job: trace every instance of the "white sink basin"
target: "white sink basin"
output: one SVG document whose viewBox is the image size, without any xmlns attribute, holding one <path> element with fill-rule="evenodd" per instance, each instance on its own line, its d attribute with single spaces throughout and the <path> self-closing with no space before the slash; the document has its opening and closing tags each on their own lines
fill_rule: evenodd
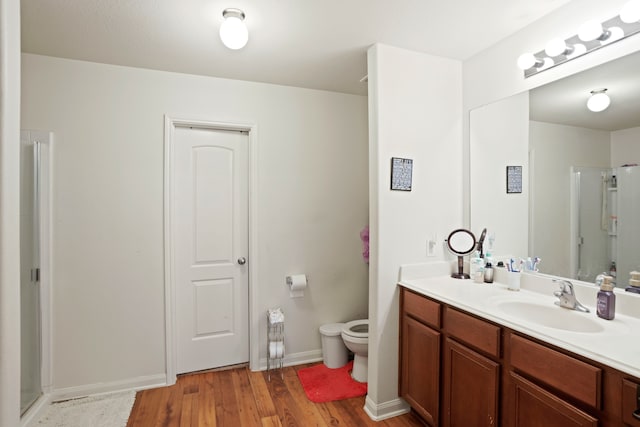
<svg viewBox="0 0 640 427">
<path fill-rule="evenodd" d="M 584 313 L 560 307 L 552 304 L 546 305 L 537 302 L 521 301 L 503 301 L 496 304 L 496 309 L 504 315 L 515 318 L 544 327 L 574 332 L 587 333 L 594 333 L 603 332 L 605 329 L 603 325 L 595 319 L 591 317 L 594 313 Z"/>
</svg>

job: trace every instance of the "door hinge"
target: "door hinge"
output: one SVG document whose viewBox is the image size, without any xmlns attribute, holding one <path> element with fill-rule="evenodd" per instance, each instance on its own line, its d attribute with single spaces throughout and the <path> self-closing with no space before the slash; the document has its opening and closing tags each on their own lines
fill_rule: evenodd
<svg viewBox="0 0 640 427">
<path fill-rule="evenodd" d="M 30 272 L 32 282 L 37 283 L 40 281 L 40 269 L 38 268 L 32 268 Z"/>
</svg>

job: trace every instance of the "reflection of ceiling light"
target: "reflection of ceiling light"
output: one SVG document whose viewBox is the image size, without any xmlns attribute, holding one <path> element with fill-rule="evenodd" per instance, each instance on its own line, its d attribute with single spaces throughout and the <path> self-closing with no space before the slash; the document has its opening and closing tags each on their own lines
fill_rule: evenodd
<svg viewBox="0 0 640 427">
<path fill-rule="evenodd" d="M 606 94 L 607 88 L 603 89 L 599 89 L 591 91 L 591 95 L 587 102 L 588 109 L 594 112 L 599 112 L 603 111 L 609 107 L 610 103 L 610 97 Z"/>
<path fill-rule="evenodd" d="M 518 59 L 517 64 L 520 69 L 525 70 L 535 67 L 537 68 L 542 66 L 545 62 L 541 59 L 536 57 L 531 53 L 523 53 Z"/>
<path fill-rule="evenodd" d="M 605 40 L 611 35 L 610 31 L 604 29 L 601 23 L 595 20 L 589 20 L 584 23 L 579 29 L 578 36 L 582 41 L 587 42 L 597 40 Z"/>
<path fill-rule="evenodd" d="M 620 13 L 620 18 L 623 22 L 628 24 L 633 23 L 640 21 L 640 0 L 631 0 L 626 3 L 623 7 Z"/>
<path fill-rule="evenodd" d="M 233 8 L 228 8 L 223 11 L 223 16 L 225 20 L 220 27 L 220 37 L 224 45 L 230 49 L 237 50 L 245 46 L 248 40 L 248 30 L 244 21 L 245 15 L 243 11 Z"/>
<path fill-rule="evenodd" d="M 547 44 L 545 48 L 545 53 L 550 57 L 556 57 L 562 55 L 567 55 L 573 52 L 573 46 L 567 44 L 564 40 L 559 38 L 551 39 Z"/>
</svg>

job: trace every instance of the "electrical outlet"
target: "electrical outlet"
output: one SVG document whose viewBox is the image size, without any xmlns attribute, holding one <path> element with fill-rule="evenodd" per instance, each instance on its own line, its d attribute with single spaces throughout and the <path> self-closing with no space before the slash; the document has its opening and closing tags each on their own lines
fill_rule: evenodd
<svg viewBox="0 0 640 427">
<path fill-rule="evenodd" d="M 434 257 L 436 256 L 435 252 L 437 241 L 437 235 L 434 234 L 434 235 L 430 237 L 427 241 L 427 257 Z"/>
</svg>

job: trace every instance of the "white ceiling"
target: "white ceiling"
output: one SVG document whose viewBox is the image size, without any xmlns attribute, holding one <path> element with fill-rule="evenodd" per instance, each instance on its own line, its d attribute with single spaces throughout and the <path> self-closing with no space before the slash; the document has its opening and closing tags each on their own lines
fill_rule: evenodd
<svg viewBox="0 0 640 427">
<path fill-rule="evenodd" d="M 530 118 L 537 121 L 555 123 L 611 131 L 631 128 L 640 126 L 640 53 L 635 53 L 630 55 L 551 83 L 535 89 L 530 92 Z M 592 90 L 597 90 L 605 87 L 611 100 L 611 106 L 603 112 L 595 113 L 588 110 L 586 104 Z"/>
<path fill-rule="evenodd" d="M 121 65 L 287 85 L 366 95 L 366 84 L 358 82 L 366 73 L 366 49 L 377 42 L 454 59 L 465 60 L 561 6 L 568 0 L 333 0 L 22 0 L 22 51 L 31 53 Z M 245 13 L 250 35 L 248 45 L 240 51 L 227 50 L 220 41 L 217 32 L 222 19 L 222 11 L 229 7 L 241 8 Z"/>
</svg>

